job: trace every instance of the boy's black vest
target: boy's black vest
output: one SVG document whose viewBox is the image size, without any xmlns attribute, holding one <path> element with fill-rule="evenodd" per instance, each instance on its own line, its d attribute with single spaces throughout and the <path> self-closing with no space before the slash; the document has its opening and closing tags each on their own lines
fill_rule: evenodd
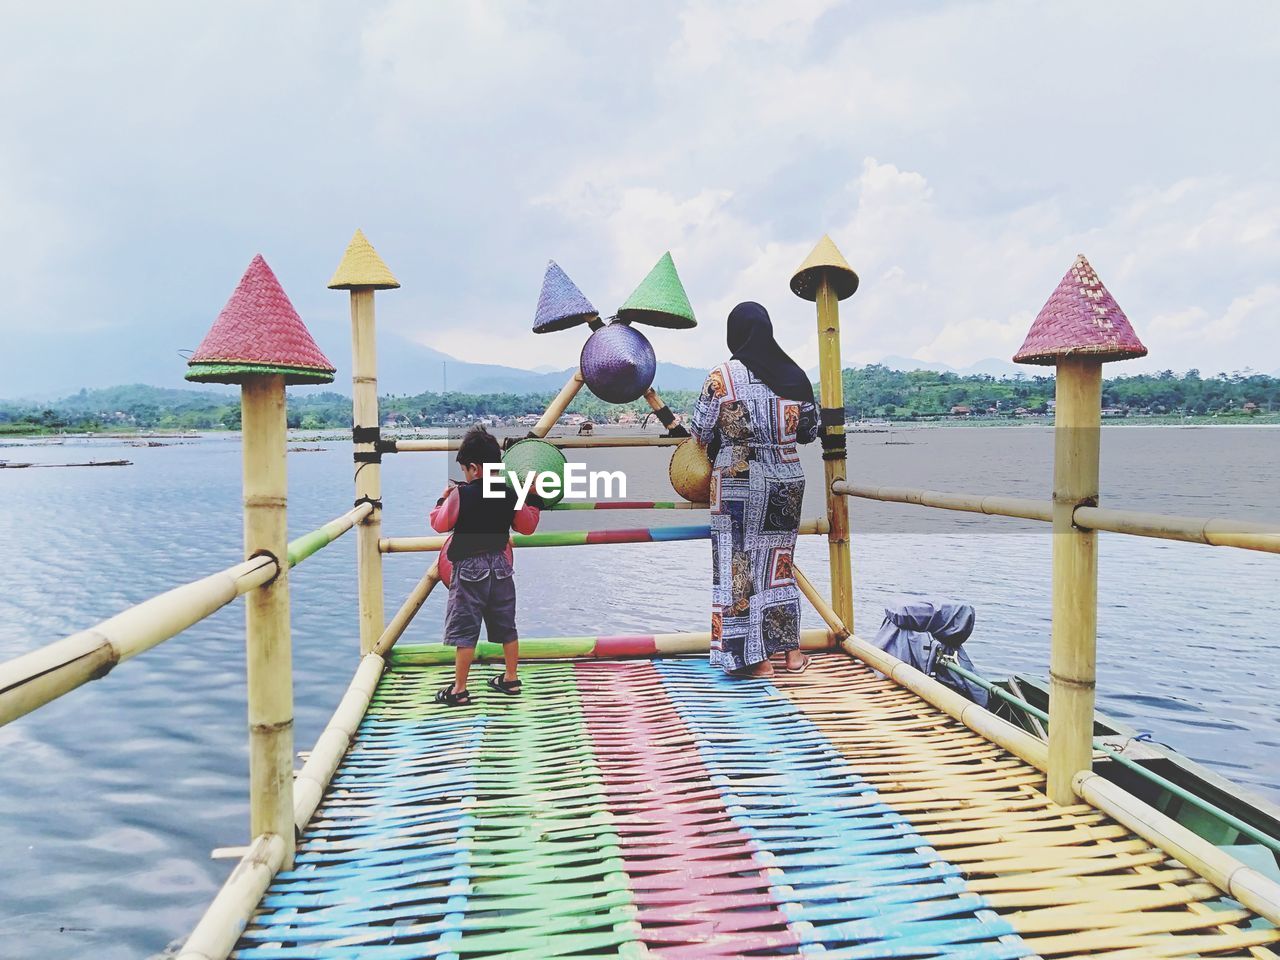
<svg viewBox="0 0 1280 960">
<path fill-rule="evenodd" d="M 515 492 L 506 486 L 503 498 L 486 498 L 483 494 L 483 479 L 477 479 L 458 487 L 459 509 L 451 542 L 448 551 L 448 559 L 454 562 L 484 553 L 504 550 L 508 541 L 517 500 Z"/>
</svg>

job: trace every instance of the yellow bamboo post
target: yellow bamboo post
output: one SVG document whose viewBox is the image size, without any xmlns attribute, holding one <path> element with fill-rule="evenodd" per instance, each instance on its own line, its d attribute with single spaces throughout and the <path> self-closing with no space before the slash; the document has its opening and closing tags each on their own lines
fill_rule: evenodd
<svg viewBox="0 0 1280 960">
<path fill-rule="evenodd" d="M 1053 802 L 1065 805 L 1075 802 L 1074 777 L 1091 769 L 1096 675 L 1097 599 L 1097 533 L 1074 524 L 1075 511 L 1082 506 L 1097 506 L 1099 494 L 1102 364 L 1107 361 L 1143 356 L 1147 353 L 1122 311 L 1085 258 L 1079 255 L 1031 326 L 1015 362 L 1056 365 L 1056 379 L 1052 559 L 1053 580 L 1050 673 L 1048 793 Z"/>
<path fill-rule="evenodd" d="M 797 296 L 816 303 L 819 339 L 820 375 L 820 406 L 827 514 L 829 523 L 828 543 L 831 574 L 832 606 L 843 623 L 852 631 L 854 626 L 852 576 L 847 503 L 845 497 L 834 490 L 833 484 L 846 480 L 846 446 L 838 302 L 853 295 L 859 285 L 858 277 L 830 238 L 825 234 L 790 280 L 791 289 Z"/>
<path fill-rule="evenodd" d="M 644 398 L 658 420 L 668 431 L 668 436 L 689 437 L 688 429 L 683 426 L 680 416 L 671 410 L 652 386 L 644 393 Z"/>
<path fill-rule="evenodd" d="M 575 369 L 564 386 L 552 401 L 531 431 L 530 436 L 544 439 L 580 391 L 585 382 L 580 369 Z"/>
<path fill-rule="evenodd" d="M 310 335 L 266 262 L 259 256 L 252 261 L 242 280 L 190 361 L 187 380 L 241 384 L 244 536 L 245 558 L 271 557 L 278 573 L 248 594 L 246 602 L 246 658 L 250 755 L 250 837 L 278 838 L 284 849 L 281 861 L 286 868 L 292 865 L 294 853 L 293 796 L 293 702 L 288 580 L 286 441 L 286 384 L 332 382 L 334 369 Z"/>
<path fill-rule="evenodd" d="M 1050 760 L 1048 793 L 1054 801 L 1064 805 L 1074 801 L 1073 776 L 1091 767 L 1095 691 L 1097 607 L 1097 533 L 1073 525 L 1074 510 L 1081 504 L 1096 504 L 1099 492 L 1101 363 L 1087 359 L 1064 358 L 1057 363 L 1053 507 L 1052 572 L 1053 577 L 1050 720 L 1049 727 Z"/>
<path fill-rule="evenodd" d="M 357 574 L 358 578 L 360 651 L 362 655 L 369 653 L 384 629 L 384 596 L 382 562 L 378 546 L 381 535 L 382 511 L 380 474 L 381 444 L 377 389 L 376 336 L 374 294 L 376 290 L 399 288 L 399 284 L 362 232 L 357 228 L 328 287 L 349 290 L 352 331 L 353 440 L 355 504 L 369 503 L 373 508 L 357 527 Z"/>
<path fill-rule="evenodd" d="M 278 576 L 246 597 L 248 713 L 250 737 L 250 835 L 275 834 L 286 842 L 285 868 L 292 864 L 294 847 L 292 782 L 293 734 L 292 667 L 287 564 L 282 564 Z M 242 385 L 242 422 L 244 545 L 246 558 L 265 554 L 278 558 L 287 556 L 286 408 L 283 374 L 247 378 Z"/>
</svg>

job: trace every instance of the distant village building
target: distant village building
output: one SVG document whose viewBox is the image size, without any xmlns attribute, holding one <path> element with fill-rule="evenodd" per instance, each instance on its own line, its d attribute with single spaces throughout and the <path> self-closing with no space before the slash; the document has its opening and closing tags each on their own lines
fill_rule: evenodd
<svg viewBox="0 0 1280 960">
<path fill-rule="evenodd" d="M 972 412 L 970 407 L 966 405 L 955 405 L 950 408 L 950 412 L 952 415 L 963 416 L 969 416 Z"/>
<path fill-rule="evenodd" d="M 1245 413 L 1253 413 L 1258 411 L 1258 405 L 1252 401 L 1248 401 L 1244 403 L 1242 408 Z"/>
</svg>

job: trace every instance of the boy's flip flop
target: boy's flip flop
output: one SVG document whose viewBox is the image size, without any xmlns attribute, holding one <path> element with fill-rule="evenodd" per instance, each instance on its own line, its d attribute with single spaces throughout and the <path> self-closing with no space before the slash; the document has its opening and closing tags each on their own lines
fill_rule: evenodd
<svg viewBox="0 0 1280 960">
<path fill-rule="evenodd" d="M 491 676 L 487 683 L 488 687 L 495 691 L 510 696 L 515 696 L 521 693 L 522 684 L 519 679 L 510 682 L 506 681 L 502 674 Z"/>
<path fill-rule="evenodd" d="M 451 682 L 438 690 L 434 698 L 435 702 L 452 707 L 470 705 L 472 701 L 469 692 L 464 690 L 460 693 L 456 693 L 453 688 L 453 683 Z"/>
</svg>

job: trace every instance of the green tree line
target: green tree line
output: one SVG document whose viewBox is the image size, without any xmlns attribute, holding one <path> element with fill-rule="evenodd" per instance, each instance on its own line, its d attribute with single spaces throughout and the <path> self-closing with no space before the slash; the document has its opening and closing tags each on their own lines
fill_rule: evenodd
<svg viewBox="0 0 1280 960">
<path fill-rule="evenodd" d="M 84 391 L 44 404 L 0 402 L 0 433 L 16 434 L 126 430 L 236 430 L 241 425 L 237 393 L 134 385 Z M 916 371 L 900 372 L 875 364 L 842 372 L 848 418 L 914 419 L 969 414 L 1010 417 L 1048 413 L 1055 390 L 1052 374 L 1006 377 Z M 1114 414 L 1130 416 L 1216 416 L 1247 417 L 1280 413 L 1280 378 L 1246 372 L 1203 377 L 1194 369 L 1180 375 L 1170 371 L 1105 379 L 1102 403 Z M 487 418 L 509 418 L 542 413 L 554 394 L 483 394 L 453 392 L 381 397 L 382 416 L 404 426 L 425 426 Z M 341 393 L 331 392 L 289 393 L 287 414 L 290 427 L 307 430 L 351 428 L 351 401 Z M 642 399 L 626 405 L 609 405 L 583 390 L 568 409 L 598 422 L 613 421 L 627 409 L 642 418 L 651 411 Z M 663 400 L 674 410 L 688 414 L 697 395 L 692 391 L 662 391 Z"/>
</svg>

